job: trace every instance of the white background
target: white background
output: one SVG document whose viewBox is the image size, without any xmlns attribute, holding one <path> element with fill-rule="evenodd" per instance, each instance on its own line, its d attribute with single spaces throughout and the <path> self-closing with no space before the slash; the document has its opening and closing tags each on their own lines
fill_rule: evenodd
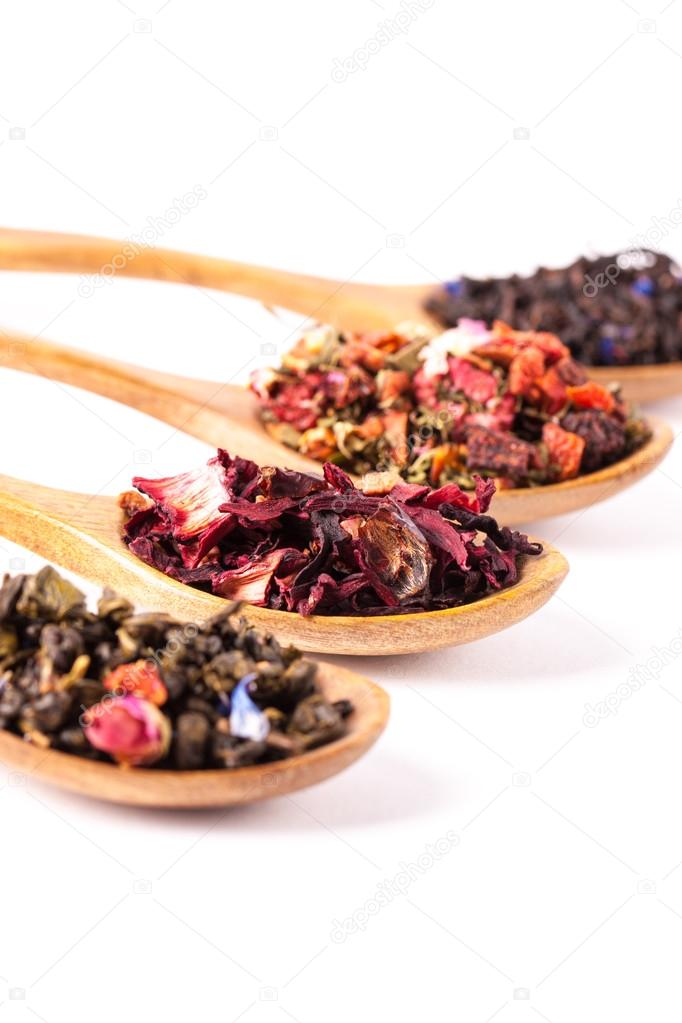
<svg viewBox="0 0 682 1023">
<path fill-rule="evenodd" d="M 528 525 L 567 553 L 573 572 L 552 604 L 514 630 L 465 648 L 419 657 L 343 661 L 390 689 L 393 720 L 374 751 L 346 773 L 310 791 L 226 813 L 145 813 L 84 801 L 2 773 L 0 781 L 0 1023 L 207 1019 L 312 1023 L 360 1018 L 528 1021 L 679 1020 L 682 1004 L 678 978 L 682 939 L 682 658 L 667 664 L 591 728 L 584 723 L 585 705 L 603 702 L 680 633 L 682 461 L 678 444 L 659 471 L 617 499 L 570 517 Z M 162 0 L 25 0 L 0 7 L 0 223 L 125 237 L 139 232 L 198 184 L 207 197 L 158 239 L 162 244 L 341 278 L 413 282 L 566 263 L 588 248 L 611 252 L 657 227 L 660 247 L 682 258 L 682 236 L 663 219 L 680 203 L 679 98 L 682 79 L 682 4 L 673 0 L 454 3 L 436 0 L 387 45 L 365 45 L 401 8 L 392 0 L 220 3 Z M 73 277 L 0 275 L 0 325 L 172 371 L 227 381 L 243 363 L 262 364 L 261 343 L 290 344 L 300 318 L 274 319 L 257 306 L 216 293 L 118 279 L 84 300 Z M 162 476 L 208 458 L 208 447 L 129 409 L 69 388 L 1 370 L 2 471 L 56 486 L 116 494 L 138 470 Z M 333 941 L 334 921 L 356 916 L 377 889 L 452 829 L 459 843 L 342 943 Z M 0 539 L 2 569 L 17 556 L 33 571 L 39 560 Z M 682 430 L 682 407 L 677 399 L 654 410 Z M 336 58 L 349 70 L 344 82 L 332 79 Z M 135 893 L 138 880 L 151 881 L 151 894 Z"/>
</svg>

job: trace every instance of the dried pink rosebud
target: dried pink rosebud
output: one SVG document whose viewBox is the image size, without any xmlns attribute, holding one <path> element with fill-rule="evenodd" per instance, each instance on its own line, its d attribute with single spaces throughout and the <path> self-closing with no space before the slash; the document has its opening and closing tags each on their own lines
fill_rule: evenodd
<svg viewBox="0 0 682 1023">
<path fill-rule="evenodd" d="M 120 764 L 131 766 L 141 766 L 151 764 L 162 758 L 168 750 L 171 737 L 171 726 L 169 721 L 154 704 L 133 695 L 106 698 L 86 711 L 83 727 L 87 739 L 97 749 L 108 754 Z"/>
</svg>

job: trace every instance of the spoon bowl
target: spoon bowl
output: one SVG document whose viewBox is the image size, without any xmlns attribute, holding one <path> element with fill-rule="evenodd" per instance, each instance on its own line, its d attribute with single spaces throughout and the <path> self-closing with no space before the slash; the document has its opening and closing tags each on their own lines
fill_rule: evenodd
<svg viewBox="0 0 682 1023">
<path fill-rule="evenodd" d="M 673 362 L 665 364 L 621 366 L 617 367 L 588 367 L 589 376 L 598 383 L 605 385 L 617 380 L 626 399 L 636 404 L 644 404 L 664 400 L 682 394 L 682 362 Z"/>
<path fill-rule="evenodd" d="M 234 769 L 215 769 L 188 771 L 120 767 L 53 750 L 44 750 L 6 731 L 0 731 L 0 759 L 5 765 L 53 785 L 102 800 L 151 808 L 202 808 L 240 805 L 289 793 L 325 780 L 349 766 L 370 748 L 384 729 L 389 716 L 389 699 L 384 690 L 368 680 L 346 669 L 320 662 L 317 675 L 321 690 L 332 701 L 346 697 L 353 701 L 355 710 L 348 720 L 348 731 L 341 739 L 296 756 L 267 764 Z"/>
<path fill-rule="evenodd" d="M 93 496 L 52 489 L 0 475 L 0 532 L 7 538 L 102 586 L 107 585 L 125 594 L 138 605 L 169 613 L 180 620 L 203 622 L 225 607 L 225 599 L 193 588 L 161 573 L 132 554 L 122 539 L 123 516 L 114 497 Z M 371 656 L 415 653 L 471 642 L 493 634 L 520 621 L 545 604 L 567 575 L 568 563 L 561 553 L 548 544 L 540 556 L 526 558 L 521 566 L 520 580 L 514 585 L 470 604 L 445 610 L 381 616 L 306 616 L 243 604 L 241 613 L 253 624 L 306 651 Z"/>
<path fill-rule="evenodd" d="M 319 474 L 322 467 L 319 463 L 278 442 L 268 434 L 261 421 L 256 397 L 244 387 L 177 376 L 120 362 L 41 339 L 3 331 L 6 344 L 0 347 L 0 367 L 32 373 L 94 392 L 149 414 L 209 444 L 252 459 L 261 465 L 274 465 Z M 649 417 L 653 437 L 630 456 L 599 471 L 560 483 L 531 488 L 517 488 L 498 491 L 492 500 L 491 511 L 504 525 L 515 525 L 576 511 L 615 495 L 653 470 L 665 455 L 674 439 L 670 427 L 658 420 Z"/>
<path fill-rule="evenodd" d="M 441 282 L 417 285 L 383 285 L 341 281 L 290 272 L 208 256 L 158 248 L 131 246 L 131 242 L 81 235 L 7 228 L 0 228 L 0 269 L 98 275 L 111 267 L 115 275 L 192 285 L 235 293 L 274 306 L 290 309 L 316 320 L 331 323 L 340 329 L 359 331 L 389 329 L 402 321 L 426 322 L 443 329 L 425 310 L 424 304 Z M 588 367 L 591 376 L 600 383 L 619 382 L 627 399 L 635 403 L 659 400 L 682 393 L 682 362 L 650 366 Z"/>
</svg>

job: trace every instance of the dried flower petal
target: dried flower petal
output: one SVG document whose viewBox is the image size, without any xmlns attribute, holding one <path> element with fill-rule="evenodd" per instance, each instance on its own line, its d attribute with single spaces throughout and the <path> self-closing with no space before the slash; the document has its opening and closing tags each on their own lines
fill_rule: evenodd
<svg viewBox="0 0 682 1023">
<path fill-rule="evenodd" d="M 232 526 L 199 568 L 191 569 L 184 564 L 181 545 L 162 503 L 148 511 L 143 522 L 136 515 L 126 524 L 125 537 L 132 551 L 148 563 L 182 581 L 234 599 L 243 599 L 260 606 L 303 614 L 383 614 L 392 609 L 407 611 L 456 606 L 476 599 L 516 579 L 518 558 L 539 552 L 529 547 L 521 533 L 509 538 L 486 513 L 496 486 L 491 479 L 474 479 L 474 491 L 466 493 L 454 482 L 433 491 L 427 486 L 407 483 L 392 474 L 379 474 L 358 489 L 342 468 L 327 462 L 321 478 L 254 466 L 239 474 L 230 474 L 230 460 L 224 451 L 220 457 L 231 481 L 222 510 L 232 515 Z M 528 469 L 540 448 L 475 426 L 485 437 L 482 446 L 488 464 L 497 455 L 503 466 L 519 468 L 521 458 Z M 471 527 L 472 518 L 484 521 L 489 538 L 486 548 L 475 548 L 476 527 Z M 506 545 L 504 558 L 494 547 L 500 537 Z"/>
<path fill-rule="evenodd" d="M 419 353 L 419 359 L 424 365 L 424 372 L 427 377 L 440 376 L 446 375 L 448 371 L 448 355 L 463 356 L 477 348 L 492 336 L 483 322 L 470 319 L 462 318 L 455 327 L 441 334 L 436 338 L 430 341 Z"/>
<path fill-rule="evenodd" d="M 288 552 L 284 550 L 270 552 L 261 559 L 248 562 L 239 568 L 226 571 L 216 576 L 213 582 L 213 592 L 231 599 L 246 601 L 256 606 L 266 606 L 270 588 L 275 572 Z"/>
<path fill-rule="evenodd" d="M 267 717 L 259 708 L 249 696 L 248 686 L 258 678 L 255 673 L 246 676 L 240 680 L 231 695 L 230 724 L 230 731 L 233 736 L 260 742 L 266 738 L 270 730 L 270 725 Z"/>
</svg>

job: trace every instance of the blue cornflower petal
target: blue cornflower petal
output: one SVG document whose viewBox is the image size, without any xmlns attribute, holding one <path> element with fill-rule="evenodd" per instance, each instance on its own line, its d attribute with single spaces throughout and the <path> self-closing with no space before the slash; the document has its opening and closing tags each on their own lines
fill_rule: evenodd
<svg viewBox="0 0 682 1023">
<path fill-rule="evenodd" d="M 230 730 L 233 735 L 241 738 L 262 741 L 269 733 L 270 725 L 266 716 L 257 706 L 251 698 L 248 692 L 248 685 L 258 677 L 254 672 L 243 677 L 238 683 L 231 695 Z"/>
<path fill-rule="evenodd" d="M 614 340 L 610 337 L 602 337 L 599 342 L 599 355 L 603 362 L 610 365 L 614 360 Z"/>
<path fill-rule="evenodd" d="M 656 289 L 654 281 L 649 276 L 640 276 L 631 286 L 632 291 L 640 295 L 648 297 L 654 294 Z"/>
<path fill-rule="evenodd" d="M 454 297 L 460 296 L 463 288 L 462 280 L 453 280 L 445 283 L 445 289 L 448 294 Z"/>
</svg>

